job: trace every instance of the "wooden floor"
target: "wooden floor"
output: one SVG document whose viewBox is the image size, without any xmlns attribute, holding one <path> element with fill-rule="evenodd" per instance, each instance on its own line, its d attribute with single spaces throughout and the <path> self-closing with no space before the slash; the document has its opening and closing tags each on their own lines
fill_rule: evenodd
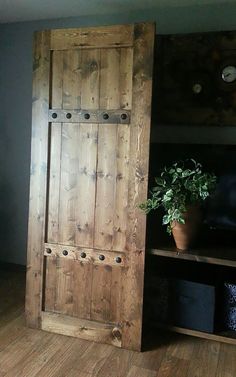
<svg viewBox="0 0 236 377">
<path fill-rule="evenodd" d="M 25 328 L 23 311 L 25 278 L 24 272 L 4 271 L 0 270 L 0 377 L 96 377 L 214 377 L 236 377 L 236 346 L 209 341 L 176 334 L 163 334 L 151 342 L 146 340 L 146 351 L 139 353 L 118 349 L 108 345 L 102 345 L 36 330 Z"/>
</svg>

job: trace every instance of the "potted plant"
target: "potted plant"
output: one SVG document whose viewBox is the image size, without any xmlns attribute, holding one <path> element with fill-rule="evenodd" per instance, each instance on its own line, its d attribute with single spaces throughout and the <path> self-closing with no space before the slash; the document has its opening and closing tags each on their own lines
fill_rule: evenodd
<svg viewBox="0 0 236 377">
<path fill-rule="evenodd" d="M 203 172 L 201 164 L 192 159 L 176 162 L 168 167 L 164 167 L 159 176 L 155 178 L 156 185 L 152 188 L 150 197 L 138 206 L 147 214 L 151 211 L 163 207 L 165 213 L 162 220 L 162 224 L 167 226 L 167 232 L 174 237 L 177 249 L 182 250 L 187 250 L 194 238 L 199 224 L 201 220 L 200 205 L 206 198 L 213 193 L 216 187 L 216 174 Z"/>
</svg>

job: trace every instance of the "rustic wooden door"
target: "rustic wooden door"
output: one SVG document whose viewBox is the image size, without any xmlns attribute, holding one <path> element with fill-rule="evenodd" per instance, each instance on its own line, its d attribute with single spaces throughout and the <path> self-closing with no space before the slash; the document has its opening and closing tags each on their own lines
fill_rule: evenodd
<svg viewBox="0 0 236 377">
<path fill-rule="evenodd" d="M 26 309 L 27 322 L 29 326 L 137 350 L 141 348 L 142 309 L 145 243 L 145 218 L 136 205 L 146 198 L 147 190 L 153 54 L 154 25 L 147 23 L 94 28 L 55 30 L 39 32 L 35 35 L 33 97 L 31 180 L 28 243 L 28 259 Z"/>
</svg>

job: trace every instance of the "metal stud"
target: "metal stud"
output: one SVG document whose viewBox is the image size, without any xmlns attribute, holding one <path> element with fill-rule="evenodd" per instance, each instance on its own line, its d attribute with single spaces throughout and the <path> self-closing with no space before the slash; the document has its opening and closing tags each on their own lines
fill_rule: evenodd
<svg viewBox="0 0 236 377">
<path fill-rule="evenodd" d="M 53 253 L 51 252 L 53 251 L 49 248 L 46 248 L 46 252 L 49 254 Z"/>
<path fill-rule="evenodd" d="M 68 251 L 67 250 L 63 250 L 63 252 L 62 252 L 64 256 L 67 256 L 68 255 Z"/>
<path fill-rule="evenodd" d="M 86 119 L 90 119 L 90 114 L 86 113 L 84 115 L 85 120 Z"/>
<path fill-rule="evenodd" d="M 57 113 L 52 113 L 52 118 L 55 119 L 57 118 Z"/>
<path fill-rule="evenodd" d="M 72 115 L 71 113 L 67 113 L 66 116 L 67 119 L 71 119 Z"/>
<path fill-rule="evenodd" d="M 121 115 L 121 119 L 124 120 L 128 119 L 127 118 L 127 114 L 126 113 L 122 113 Z"/>
<path fill-rule="evenodd" d="M 105 261 L 105 256 L 101 254 L 100 256 L 99 254 L 99 260 L 103 261 L 104 259 Z"/>
<path fill-rule="evenodd" d="M 103 114 L 103 119 L 105 120 L 109 119 L 109 115 L 106 113 Z"/>
<path fill-rule="evenodd" d="M 80 258 L 86 258 L 86 253 L 85 252 L 81 252 L 80 256 L 82 257 Z"/>
<path fill-rule="evenodd" d="M 116 263 L 121 263 L 122 260 L 121 257 L 117 256 L 115 259 Z"/>
</svg>

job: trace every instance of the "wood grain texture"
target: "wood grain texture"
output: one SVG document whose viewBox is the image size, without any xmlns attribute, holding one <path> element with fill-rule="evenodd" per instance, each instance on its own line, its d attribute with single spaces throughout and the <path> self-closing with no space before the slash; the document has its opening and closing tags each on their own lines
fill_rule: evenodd
<svg viewBox="0 0 236 377">
<path fill-rule="evenodd" d="M 51 125 L 50 132 L 50 154 L 49 158 L 50 164 L 49 170 L 48 205 L 47 212 L 48 210 L 47 239 L 50 242 L 58 242 L 59 224 L 59 208 L 60 186 L 61 155 L 61 149 L 62 127 L 61 123 L 55 123 Z M 62 109 L 63 105 L 63 52 L 59 51 L 56 51 L 51 53 L 51 93 L 50 104 L 52 108 Z"/>
<path fill-rule="evenodd" d="M 230 249 L 219 247 L 221 248 L 215 247 L 211 247 L 213 248 L 194 249 L 187 252 L 177 252 L 175 248 L 151 249 L 148 251 L 151 255 L 155 255 L 160 256 L 183 260 L 193 261 L 202 263 L 206 263 L 219 265 L 230 266 L 236 267 L 236 258 L 234 249 Z"/>
<path fill-rule="evenodd" d="M 0 366 L 1 376 L 16 377 L 66 377 L 70 376 L 91 377 L 112 377 L 149 376 L 168 377 L 180 376 L 235 377 L 236 365 L 236 348 L 232 345 L 218 343 L 214 341 L 199 339 L 183 335 L 173 334 L 157 331 L 150 331 L 151 338 L 147 337 L 145 330 L 145 351 L 141 353 L 125 350 L 109 345 L 95 343 L 84 340 L 27 328 L 24 321 L 24 296 L 25 276 L 24 272 L 18 273 L 4 270 L 0 270 L 1 303 L 0 320 Z M 4 300 L 9 300 L 13 305 L 6 305 Z"/>
<path fill-rule="evenodd" d="M 109 47 L 112 48 L 112 47 L 116 48 L 120 46 L 132 46 L 133 40 L 133 25 L 116 25 L 112 26 L 107 26 L 96 28 L 67 29 L 60 29 L 52 30 L 51 35 L 51 49 L 53 50 L 82 49 Z"/>
<path fill-rule="evenodd" d="M 220 349 L 216 373 L 216 377 L 223 377 L 228 376 L 230 377 L 236 370 L 236 350 L 235 346 L 231 345 L 232 346 L 228 345 L 221 344 Z"/>
<path fill-rule="evenodd" d="M 54 243 L 59 241 L 59 206 L 60 190 L 60 186 L 61 172 L 60 174 L 61 166 L 61 147 L 62 131 L 62 127 L 61 123 L 55 123 L 51 125 L 50 131 L 50 138 L 51 142 L 50 147 L 50 171 L 49 176 L 48 199 L 48 204 L 47 209 L 48 213 L 47 228 L 47 241 L 50 242 L 54 242 Z"/>
<path fill-rule="evenodd" d="M 55 309 L 56 297 L 57 284 L 56 286 L 57 266 L 57 259 L 54 255 L 52 258 L 46 258 L 45 265 L 46 272 L 45 273 L 44 299 L 43 308 L 43 309 L 49 311 L 54 311 Z"/>
<path fill-rule="evenodd" d="M 194 350 L 198 355 L 198 357 L 193 360 L 190 366 L 186 375 L 188 377 L 192 376 L 193 374 L 197 377 L 201 377 L 204 376 L 208 377 L 217 372 L 218 360 L 219 360 L 220 344 L 218 343 L 214 343 L 207 341 L 205 341 L 204 345 L 200 344 L 195 344 Z"/>
<path fill-rule="evenodd" d="M 50 131 L 49 135 L 43 134 L 45 147 L 49 136 L 48 149 L 49 153 L 47 175 L 47 207 L 44 242 L 44 248 L 40 243 L 40 273 L 42 274 L 44 254 L 44 262 L 43 308 L 49 312 L 43 314 L 43 328 L 52 327 L 53 319 L 57 324 L 53 331 L 62 332 L 65 324 L 67 334 L 107 342 L 106 335 L 100 335 L 101 329 L 91 336 L 77 325 L 75 321 L 91 320 L 91 326 L 98 321 L 103 327 L 114 326 L 108 342 L 118 346 L 139 350 L 141 345 L 145 231 L 145 218 L 137 208 L 138 203 L 145 199 L 147 191 L 152 71 L 152 53 L 154 33 L 153 24 L 143 24 L 85 29 L 63 30 L 52 31 L 50 94 L 50 105 L 52 109 L 47 120 Z M 105 122 L 97 123 L 79 123 L 59 117 L 55 123 L 50 117 L 51 112 L 63 111 L 64 117 L 82 109 L 90 111 L 131 111 L 130 124 Z M 70 331 L 72 325 L 75 331 Z"/>
<path fill-rule="evenodd" d="M 98 142 L 98 155 L 97 178 L 96 203 L 95 212 L 95 224 L 94 247 L 98 248 L 102 248 L 106 250 L 112 250 L 113 243 L 114 221 L 115 204 L 116 186 L 116 162 L 117 130 L 117 126 L 107 125 L 99 125 Z"/>
<path fill-rule="evenodd" d="M 162 325 L 156 327 L 181 334 L 189 335 L 205 339 L 218 341 L 230 344 L 236 344 L 236 339 L 232 335 L 232 333 L 223 332 L 215 333 L 215 334 L 199 331 L 181 327 L 175 326 L 164 326 Z"/>
<path fill-rule="evenodd" d="M 68 259 L 77 260 L 84 263 L 90 263 L 97 264 L 102 266 L 104 265 L 125 266 L 126 262 L 125 253 L 120 252 L 101 250 L 91 248 L 79 247 L 74 247 L 66 245 L 57 244 L 52 244 L 46 243 L 45 248 L 44 255 L 48 257 L 48 258 L 58 256 L 56 257 L 62 258 L 66 260 Z M 99 257 L 101 254 L 105 258 L 101 260 Z M 119 257 L 120 259 L 118 264 L 116 258 Z M 80 254 L 84 252 L 86 254 Z M 49 248 L 49 253 L 47 252 Z M 64 254 L 65 250 L 67 252 Z"/>
<path fill-rule="evenodd" d="M 93 247 L 94 243 L 95 204 L 96 190 L 97 153 L 98 125 L 96 124 L 87 124 L 81 123 L 80 125 L 78 157 L 79 161 L 78 178 L 78 198 L 76 219 L 77 223 L 76 240 L 76 244 L 79 245 L 89 247 Z M 81 52 L 82 56 L 81 60 L 82 64 L 81 95 L 81 106 L 89 110 L 93 110 L 99 108 L 99 91 L 100 69 L 100 51 L 96 49 L 94 50 Z"/>
<path fill-rule="evenodd" d="M 78 195 L 77 188 L 77 177 L 78 155 L 77 145 L 78 137 L 78 129 L 77 124 L 71 123 L 63 123 L 62 128 L 61 153 L 61 168 L 60 187 L 59 210 L 59 237 L 58 241 L 62 244 L 75 246 L 76 232 L 76 207 Z"/>
<path fill-rule="evenodd" d="M 74 123 L 72 124 L 64 122 L 62 126 L 61 153 L 61 171 L 60 186 L 59 219 L 59 241 L 62 243 L 74 245 L 75 244 L 76 230 L 76 207 L 78 194 L 77 191 L 77 176 L 78 154 L 77 150 L 78 136 L 78 124 Z M 77 51 L 63 51 L 63 108 L 69 109 L 80 108 L 81 98 L 80 94 L 81 80 L 80 70 L 78 68 L 80 61 L 80 56 Z"/>
<path fill-rule="evenodd" d="M 81 337 L 84 339 L 96 342 L 111 344 L 120 347 L 121 345 L 121 341 L 120 336 L 116 337 L 117 331 L 113 331 L 115 326 L 112 324 L 106 324 L 99 322 L 84 320 L 75 318 L 68 316 L 59 315 L 54 313 L 46 312 L 42 312 L 42 329 L 47 331 L 74 337 Z M 121 329 L 119 327 L 119 334 L 121 333 Z"/>
<path fill-rule="evenodd" d="M 101 109 L 78 109 L 80 110 L 74 109 L 50 109 L 48 113 L 49 121 L 52 122 L 82 123 L 90 123 L 111 124 L 130 124 L 130 111 L 125 109 L 117 109 L 113 110 L 113 109 L 109 110 L 100 108 Z"/>
<path fill-rule="evenodd" d="M 150 127 L 150 116 L 152 84 L 152 70 L 154 38 L 155 32 L 154 24 L 144 24 L 135 24 L 134 33 L 133 92 L 132 113 L 132 122 L 130 140 L 129 186 L 128 199 L 128 212 L 127 249 L 128 267 L 126 271 L 125 279 L 126 283 L 123 287 L 123 320 L 124 324 L 122 344 L 122 347 L 140 350 L 141 346 L 142 310 L 145 243 L 146 218 L 138 208 L 138 204 L 147 197 L 148 174 Z"/>
<path fill-rule="evenodd" d="M 35 34 L 34 47 L 33 95 L 32 122 L 31 166 L 30 187 L 29 222 L 28 231 L 27 278 L 26 305 L 26 316 L 28 325 L 32 327 L 40 327 L 40 322 L 42 299 L 43 258 L 43 253 L 42 253 L 45 234 L 46 191 L 47 179 L 48 145 L 48 124 L 47 115 L 49 103 L 49 78 L 50 56 L 49 52 L 50 32 L 40 32 Z"/>
<path fill-rule="evenodd" d="M 156 377 L 156 372 L 147 369 L 134 366 L 132 366 L 127 376 L 128 377 L 137 377 L 135 376 L 144 377 Z"/>
<path fill-rule="evenodd" d="M 119 244 L 118 239 L 124 237 L 127 221 L 128 181 L 128 169 L 126 168 L 128 164 L 129 142 L 130 127 L 109 125 L 99 125 L 98 144 L 97 192 L 95 218 L 96 218 L 94 246 L 99 248 L 102 244 L 104 248 L 110 250 L 124 250 L 126 239 L 123 239 L 123 243 Z M 127 68 L 122 60 L 123 66 L 121 63 L 121 49 L 115 49 L 111 50 L 101 50 L 100 106 L 105 109 L 120 108 L 122 93 L 130 96 L 127 100 L 131 101 L 131 94 L 129 91 L 129 80 L 120 80 L 123 76 L 132 77 L 132 63 L 128 60 L 130 70 L 127 73 Z M 122 58 L 126 54 L 122 51 Z M 124 86 L 121 88 L 121 81 Z M 120 211 L 122 217 L 120 220 Z M 119 226 L 122 221 L 122 227 Z"/>
<path fill-rule="evenodd" d="M 73 286 L 74 287 L 73 292 L 73 316 L 84 319 L 91 319 L 91 296 L 92 284 L 93 278 L 92 280 L 93 267 L 92 263 L 74 262 L 73 267 L 74 271 Z"/>
<path fill-rule="evenodd" d="M 189 365 L 189 361 L 177 358 L 171 357 L 169 357 L 165 359 L 164 358 L 163 362 L 160 367 L 157 374 L 157 377 L 170 377 L 173 375 L 177 377 L 186 377 L 188 372 Z"/>
<path fill-rule="evenodd" d="M 103 266 L 93 265 L 93 277 L 92 281 L 91 304 L 91 319 L 98 321 L 104 321 L 106 322 L 110 320 L 110 311 L 111 289 L 111 282 L 112 266 Z"/>
</svg>

